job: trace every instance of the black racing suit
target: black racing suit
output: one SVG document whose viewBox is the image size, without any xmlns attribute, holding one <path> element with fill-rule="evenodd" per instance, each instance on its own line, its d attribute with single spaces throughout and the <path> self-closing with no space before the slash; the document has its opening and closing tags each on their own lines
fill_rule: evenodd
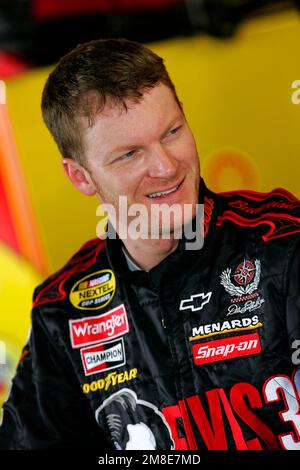
<svg viewBox="0 0 300 470">
<path fill-rule="evenodd" d="M 205 204 L 204 230 L 205 236 L 203 249 L 187 250 L 185 237 L 181 239 L 177 250 L 148 272 L 128 270 L 120 239 L 94 240 L 84 245 L 61 270 L 50 277 L 35 290 L 31 335 L 26 345 L 14 379 L 9 397 L 3 408 L 3 421 L 0 431 L 0 448 L 23 449 L 88 447 L 107 449 L 290 449 L 300 449 L 300 349 L 300 203 L 291 194 L 281 189 L 264 194 L 248 191 L 215 194 L 208 190 L 201 179 L 199 200 Z"/>
</svg>

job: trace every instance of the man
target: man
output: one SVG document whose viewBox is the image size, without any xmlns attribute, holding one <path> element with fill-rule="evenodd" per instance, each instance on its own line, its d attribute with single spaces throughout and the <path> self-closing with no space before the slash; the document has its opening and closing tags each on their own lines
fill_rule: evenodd
<svg viewBox="0 0 300 470">
<path fill-rule="evenodd" d="M 64 170 L 74 186 L 86 195 L 97 195 L 109 214 L 109 236 L 90 241 L 60 270 L 35 290 L 31 335 L 25 348 L 4 411 L 0 437 L 1 447 L 20 449 L 94 447 L 101 449 L 294 449 L 300 448 L 300 385 L 299 356 L 296 348 L 300 335 L 299 257 L 300 203 L 282 188 L 265 194 L 243 191 L 217 195 L 208 190 L 200 177 L 199 162 L 195 143 L 173 85 L 161 59 L 142 45 L 124 40 L 98 40 L 78 47 L 63 58 L 49 77 L 44 90 L 42 104 L 43 116 L 62 154 Z M 120 236 L 135 220 L 130 209 L 136 204 L 144 209 L 139 238 L 133 231 Z M 153 210 L 164 205 L 174 209 L 168 225 L 160 213 L 153 219 Z M 127 196 L 128 220 L 121 214 L 120 199 Z M 196 243 L 199 233 L 204 236 L 204 245 Z"/>
</svg>

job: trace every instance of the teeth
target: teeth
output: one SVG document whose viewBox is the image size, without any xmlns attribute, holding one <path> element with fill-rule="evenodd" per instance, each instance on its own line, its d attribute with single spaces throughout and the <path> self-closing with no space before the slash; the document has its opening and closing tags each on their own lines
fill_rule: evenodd
<svg viewBox="0 0 300 470">
<path fill-rule="evenodd" d="M 167 191 L 162 192 L 154 193 L 150 195 L 147 196 L 151 198 L 159 197 L 163 196 L 163 197 L 177 190 L 179 185 L 174 188 Z"/>
</svg>

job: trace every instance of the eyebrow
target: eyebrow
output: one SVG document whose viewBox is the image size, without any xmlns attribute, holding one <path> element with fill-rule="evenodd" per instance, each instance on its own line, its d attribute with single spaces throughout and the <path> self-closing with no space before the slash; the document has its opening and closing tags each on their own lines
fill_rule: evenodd
<svg viewBox="0 0 300 470">
<path fill-rule="evenodd" d="M 167 130 L 164 130 L 160 136 L 160 139 L 164 137 L 167 133 L 173 126 L 175 123 L 181 119 L 185 118 L 184 117 L 181 113 L 180 115 L 177 115 L 168 125 L 166 129 Z M 125 145 L 118 147 L 115 148 L 111 151 L 110 151 L 108 156 L 111 157 L 114 153 L 119 152 L 121 152 L 130 148 L 134 148 L 139 146 L 140 145 L 128 144 L 130 145 Z"/>
</svg>

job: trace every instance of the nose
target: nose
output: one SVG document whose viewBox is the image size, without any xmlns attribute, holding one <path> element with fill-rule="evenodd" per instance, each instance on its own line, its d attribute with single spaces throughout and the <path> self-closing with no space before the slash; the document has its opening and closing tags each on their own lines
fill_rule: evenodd
<svg viewBox="0 0 300 470">
<path fill-rule="evenodd" d="M 172 156 L 170 151 L 168 151 L 162 144 L 158 144 L 149 154 L 149 162 L 148 175 L 152 178 L 163 178 L 170 179 L 176 175 L 178 167 L 178 163 L 174 156 Z"/>
</svg>

